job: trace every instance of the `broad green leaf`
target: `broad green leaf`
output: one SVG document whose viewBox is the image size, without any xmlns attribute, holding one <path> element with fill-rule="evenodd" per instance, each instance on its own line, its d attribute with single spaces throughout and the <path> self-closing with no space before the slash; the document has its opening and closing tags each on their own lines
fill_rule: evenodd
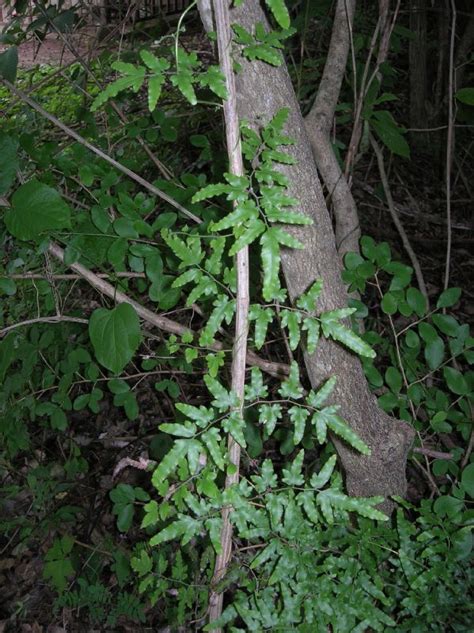
<svg viewBox="0 0 474 633">
<path fill-rule="evenodd" d="M 135 511 L 133 504 L 126 504 L 118 507 L 117 520 L 117 527 L 120 532 L 125 533 L 129 530 L 132 524 Z"/>
<path fill-rule="evenodd" d="M 288 29 L 290 26 L 290 18 L 289 13 L 284 0 L 265 0 L 268 7 L 272 13 L 279 26 L 283 29 Z"/>
<path fill-rule="evenodd" d="M 271 301 L 279 291 L 280 287 L 279 279 L 280 259 L 280 249 L 278 241 L 274 233 L 274 226 L 262 235 L 260 239 L 262 266 L 264 279 L 263 280 L 263 289 L 262 293 L 265 301 Z"/>
<path fill-rule="evenodd" d="M 172 288 L 179 288 L 193 281 L 197 283 L 203 279 L 203 272 L 196 268 L 190 268 L 190 269 L 181 274 L 178 278 L 176 278 L 172 284 Z"/>
<path fill-rule="evenodd" d="M 12 197 L 12 208 L 5 213 L 5 223 L 11 234 L 21 240 L 40 240 L 43 233 L 56 230 L 67 229 L 71 227 L 70 208 L 57 191 L 35 179 L 33 179 L 19 187 Z"/>
<path fill-rule="evenodd" d="M 249 59 L 249 61 L 260 60 L 276 67 L 280 66 L 282 62 L 282 57 L 280 52 L 272 46 L 265 44 L 256 44 L 247 46 L 242 51 L 243 55 Z"/>
<path fill-rule="evenodd" d="M 425 322 L 421 322 L 418 326 L 418 331 L 420 336 L 425 343 L 430 343 L 437 340 L 439 336 L 435 328 L 430 324 Z"/>
<path fill-rule="evenodd" d="M 461 102 L 468 105 L 474 105 L 474 87 L 465 87 L 458 90 L 455 94 L 456 99 Z"/>
<path fill-rule="evenodd" d="M 410 158 L 410 148 L 402 133 L 402 131 L 397 125 L 390 112 L 386 111 L 377 111 L 370 120 L 370 124 L 376 134 L 391 152 L 405 158 Z"/>
<path fill-rule="evenodd" d="M 18 61 L 18 50 L 16 46 L 10 46 L 9 48 L 0 54 L 0 78 L 5 79 L 11 83 L 15 83 L 17 73 Z"/>
<path fill-rule="evenodd" d="M 252 475 L 251 478 L 252 481 L 255 485 L 256 490 L 261 493 L 265 492 L 267 489 L 276 488 L 278 484 L 278 478 L 274 471 L 273 465 L 270 459 L 265 459 L 262 464 L 261 469 L 259 475 Z"/>
<path fill-rule="evenodd" d="M 14 182 L 18 167 L 18 160 L 17 155 L 18 145 L 18 141 L 12 137 L 0 131 L 0 195 L 6 193 Z"/>
<path fill-rule="evenodd" d="M 217 275 L 221 272 L 223 260 L 223 254 L 225 246 L 226 241 L 225 237 L 215 237 L 210 240 L 210 244 L 212 253 L 206 260 L 204 266 L 206 271 L 213 275 Z"/>
<path fill-rule="evenodd" d="M 303 249 L 304 246 L 299 240 L 289 233 L 277 226 L 273 226 L 270 230 L 272 231 L 274 236 L 278 241 L 281 244 L 289 248 L 299 249 Z"/>
<path fill-rule="evenodd" d="M 222 531 L 222 519 L 217 517 L 213 518 L 205 520 L 205 526 L 208 532 L 210 540 L 217 555 L 222 553 L 221 535 Z"/>
<path fill-rule="evenodd" d="M 111 310 L 99 308 L 92 313 L 89 323 L 89 335 L 98 361 L 105 367 L 115 373 L 120 373 L 133 357 L 141 341 L 140 325 L 138 316 L 131 304 L 123 303 Z"/>
<path fill-rule="evenodd" d="M 248 382 L 245 386 L 245 399 L 250 402 L 261 399 L 265 399 L 268 395 L 268 390 L 267 386 L 263 383 L 263 375 L 261 371 L 258 367 L 252 367 L 251 372 L 251 376 L 250 385 Z"/>
<path fill-rule="evenodd" d="M 277 541 L 271 541 L 269 545 L 262 550 L 253 560 L 250 565 L 250 569 L 254 569 L 258 567 L 269 560 L 273 558 L 276 552 L 277 548 Z"/>
<path fill-rule="evenodd" d="M 344 308 L 336 309 L 326 312 L 325 312 L 320 315 L 321 323 L 325 323 L 331 321 L 337 321 L 341 319 L 344 319 L 352 315 L 356 310 L 356 308 L 350 307 Z"/>
</svg>

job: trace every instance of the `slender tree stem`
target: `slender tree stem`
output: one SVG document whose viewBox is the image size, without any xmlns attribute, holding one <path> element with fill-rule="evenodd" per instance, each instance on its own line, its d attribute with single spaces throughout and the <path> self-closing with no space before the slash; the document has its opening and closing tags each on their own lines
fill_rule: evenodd
<svg viewBox="0 0 474 633">
<path fill-rule="evenodd" d="M 242 176 L 244 172 L 241 148 L 239 123 L 236 92 L 231 54 L 231 46 L 232 40 L 227 0 L 214 0 L 213 4 L 215 14 L 217 38 L 220 66 L 226 80 L 227 98 L 224 102 L 224 111 L 227 147 L 230 171 L 237 176 Z M 236 254 L 237 286 L 235 338 L 234 342 L 232 366 L 232 389 L 239 399 L 239 404 L 236 412 L 242 421 L 243 416 L 245 377 L 245 369 L 247 352 L 249 297 L 249 262 L 248 247 L 244 247 Z M 211 623 L 221 616 L 223 603 L 223 593 L 217 589 L 217 584 L 225 576 L 232 552 L 232 525 L 230 521 L 231 507 L 225 507 L 222 511 L 221 553 L 217 555 L 209 604 L 209 618 Z M 239 482 L 240 446 L 229 433 L 228 440 L 229 462 L 234 465 L 234 470 L 226 476 L 225 487 L 228 488 Z M 214 631 L 222 631 L 218 626 Z"/>
<path fill-rule="evenodd" d="M 449 58 L 448 100 L 448 121 L 446 145 L 446 215 L 447 237 L 444 284 L 444 290 L 449 286 L 452 240 L 451 203 L 451 176 L 454 138 L 453 102 L 454 94 L 454 50 L 456 19 L 457 15 L 456 10 L 455 1 L 451 0 L 451 10 L 452 14 L 451 25 L 451 32 Z"/>
</svg>

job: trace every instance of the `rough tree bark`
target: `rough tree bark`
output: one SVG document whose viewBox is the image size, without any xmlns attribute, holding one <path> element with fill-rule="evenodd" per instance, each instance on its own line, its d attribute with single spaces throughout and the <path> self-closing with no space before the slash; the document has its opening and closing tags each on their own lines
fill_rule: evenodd
<svg viewBox="0 0 474 633">
<path fill-rule="evenodd" d="M 314 220 L 311 227 L 287 227 L 305 246 L 304 250 L 288 250 L 282 254 L 282 268 L 291 300 L 299 296 L 317 279 L 323 279 L 324 287 L 319 306 L 321 311 L 344 307 L 347 303 L 347 294 L 341 280 L 341 271 L 332 226 L 321 188 L 305 126 L 285 63 L 276 68 L 260 62 L 248 62 L 239 56 L 240 70 L 236 77 L 240 119 L 245 119 L 257 126 L 259 114 L 267 121 L 281 108 L 290 108 L 287 132 L 296 142 L 288 150 L 296 159 L 298 164 L 280 167 L 289 179 L 289 194 L 301 201 L 298 210 Z M 335 437 L 334 442 L 344 470 L 348 492 L 355 496 L 384 495 L 404 495 L 406 491 L 405 469 L 407 456 L 414 434 L 408 425 L 385 414 L 378 406 L 375 397 L 370 393 L 359 359 L 340 346 L 328 340 L 322 339 L 315 354 L 305 356 L 305 363 L 312 386 L 317 387 L 331 375 L 339 376 L 333 399 L 341 406 L 340 413 L 357 433 L 365 440 L 372 450 L 370 458 L 360 455 Z M 259 21 L 268 28 L 267 20 L 258 0 L 246 0 L 244 5 L 231 10 L 231 23 L 238 23 L 251 32 Z M 388 512 L 392 506 L 388 500 L 384 507 Z"/>
<path fill-rule="evenodd" d="M 312 107 L 305 119 L 306 127 L 317 168 L 329 193 L 335 220 L 335 228 L 336 246 L 341 257 L 346 253 L 352 251 L 359 252 L 360 228 L 357 208 L 348 183 L 342 171 L 332 147 L 330 135 L 335 112 L 346 67 L 350 46 L 352 26 L 356 0 L 338 0 L 336 7 L 330 44 L 322 78 Z"/>
</svg>

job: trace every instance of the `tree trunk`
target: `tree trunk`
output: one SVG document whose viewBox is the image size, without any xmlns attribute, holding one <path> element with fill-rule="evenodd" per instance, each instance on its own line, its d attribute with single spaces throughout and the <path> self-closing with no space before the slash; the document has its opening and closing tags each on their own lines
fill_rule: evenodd
<svg viewBox="0 0 474 633">
<path fill-rule="evenodd" d="M 287 150 L 298 160 L 296 165 L 280 167 L 289 179 L 289 195 L 301 201 L 297 209 L 314 220 L 311 227 L 287 226 L 285 230 L 295 235 L 305 246 L 304 250 L 287 250 L 282 253 L 282 267 L 291 300 L 299 296 L 317 279 L 323 279 L 324 289 L 318 306 L 322 312 L 347 305 L 347 294 L 341 280 L 341 271 L 332 228 L 302 117 L 285 63 L 277 68 L 261 62 L 248 62 L 239 56 L 238 61 L 241 66 L 236 78 L 239 116 L 258 127 L 258 115 L 268 121 L 280 108 L 290 108 L 287 133 L 296 143 Z M 334 437 L 334 442 L 344 469 L 347 489 L 350 494 L 356 496 L 385 495 L 404 495 L 406 488 L 405 468 L 407 456 L 413 437 L 413 430 L 404 422 L 391 418 L 378 407 L 374 396 L 370 393 L 359 359 L 334 342 L 322 338 L 314 355 L 305 354 L 305 363 L 312 386 L 317 387 L 331 375 L 339 377 L 332 400 L 341 406 L 340 414 L 373 450 L 370 457 L 362 456 Z M 268 28 L 267 20 L 258 0 L 247 0 L 243 5 L 231 10 L 231 22 L 240 24 L 250 32 L 259 21 Z M 391 504 L 387 502 L 384 509 L 390 510 Z"/>
<path fill-rule="evenodd" d="M 426 0 L 417 0 L 410 6 L 410 29 L 415 36 L 409 41 L 409 73 L 410 95 L 410 127 L 418 129 L 427 128 L 427 122 L 426 102 L 427 96 L 427 60 L 426 56 L 427 44 L 427 27 Z M 414 132 L 411 136 L 411 141 L 414 147 L 425 147 L 427 138 L 425 134 L 418 132 Z"/>
</svg>

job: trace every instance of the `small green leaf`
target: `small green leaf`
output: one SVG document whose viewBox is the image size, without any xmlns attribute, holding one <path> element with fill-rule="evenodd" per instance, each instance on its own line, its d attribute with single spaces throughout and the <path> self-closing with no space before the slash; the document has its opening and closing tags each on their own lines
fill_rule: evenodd
<svg viewBox="0 0 474 633">
<path fill-rule="evenodd" d="M 196 434 L 197 430 L 195 424 L 187 423 L 186 425 L 171 423 L 164 423 L 159 425 L 159 429 L 165 433 L 179 437 L 190 438 Z"/>
<path fill-rule="evenodd" d="M 6 193 L 14 182 L 18 168 L 18 160 L 17 155 L 18 145 L 18 141 L 12 137 L 0 131 L 0 195 Z"/>
<path fill-rule="evenodd" d="M 340 323 L 336 321 L 330 321 L 326 322 L 322 322 L 322 327 L 324 335 L 342 343 L 357 354 L 369 358 L 375 358 L 376 354 L 369 344 L 367 343 L 351 330 Z"/>
<path fill-rule="evenodd" d="M 234 411 L 226 418 L 222 421 L 222 426 L 226 433 L 230 433 L 237 443 L 244 448 L 247 446 L 244 434 L 245 424 L 243 419 L 238 412 Z"/>
<path fill-rule="evenodd" d="M 382 298 L 381 306 L 382 310 L 385 314 L 392 315 L 396 313 L 398 306 L 398 301 L 392 293 L 388 292 Z"/>
<path fill-rule="evenodd" d="M 397 125 L 393 117 L 389 111 L 377 111 L 370 120 L 370 124 L 379 138 L 390 151 L 405 158 L 410 158 L 410 148 L 402 133 L 402 130 Z"/>
<path fill-rule="evenodd" d="M 443 374 L 447 384 L 450 390 L 454 393 L 458 395 L 467 395 L 471 392 L 467 381 L 460 371 L 451 367 L 445 367 L 443 370 Z"/>
<path fill-rule="evenodd" d="M 326 381 L 320 388 L 316 393 L 312 389 L 309 393 L 307 399 L 308 405 L 314 408 L 318 408 L 325 402 L 332 392 L 337 382 L 337 376 L 332 376 L 326 380 Z"/>
<path fill-rule="evenodd" d="M 289 407 L 288 414 L 294 425 L 294 430 L 293 441 L 296 447 L 300 443 L 303 438 L 304 433 L 306 425 L 306 421 L 310 414 L 309 410 L 305 408 L 298 406 Z"/>
<path fill-rule="evenodd" d="M 445 354 L 445 346 L 443 341 L 440 337 L 436 337 L 436 338 L 427 343 L 424 350 L 424 355 L 428 365 L 431 370 L 435 370 L 440 366 L 443 361 Z"/>
<path fill-rule="evenodd" d="M 465 467 L 462 473 L 461 479 L 461 483 L 464 490 L 471 498 L 474 498 L 474 462 Z"/>
<path fill-rule="evenodd" d="M 266 301 L 271 301 L 279 291 L 280 287 L 279 279 L 280 259 L 280 249 L 278 241 L 274 233 L 274 227 L 264 233 L 260 239 L 261 249 L 262 266 L 264 278 L 262 295 Z"/>
<path fill-rule="evenodd" d="M 399 370 L 392 366 L 386 370 L 385 377 L 385 383 L 389 386 L 390 390 L 396 394 L 400 393 L 403 383 L 403 379 L 401 374 Z"/>
<path fill-rule="evenodd" d="M 322 488 L 329 480 L 334 470 L 337 460 L 337 456 L 333 454 L 326 462 L 323 467 L 318 474 L 314 473 L 311 478 L 310 483 L 311 487 L 318 489 Z"/>
<path fill-rule="evenodd" d="M 437 304 L 437 308 L 440 309 L 454 306 L 458 302 L 461 295 L 461 288 L 454 287 L 456 288 L 449 288 L 444 291 L 443 292 L 438 299 Z"/>
<path fill-rule="evenodd" d="M 159 490 L 161 485 L 167 478 L 177 467 L 179 462 L 187 453 L 187 440 L 177 440 L 169 452 L 164 457 L 152 475 L 152 485 Z"/>
<path fill-rule="evenodd" d="M 407 302 L 410 306 L 416 313 L 420 317 L 425 316 L 427 308 L 427 304 L 425 296 L 417 289 L 413 287 L 409 287 L 406 294 Z"/>
<path fill-rule="evenodd" d="M 284 0 L 265 0 L 268 7 L 271 11 L 273 15 L 279 26 L 283 29 L 288 29 L 290 26 L 290 18 L 289 13 Z"/>
<path fill-rule="evenodd" d="M 174 75 L 171 78 L 171 83 L 177 87 L 186 99 L 192 105 L 197 105 L 197 98 L 193 86 L 193 77 L 192 73 L 186 70 L 183 70 Z"/>
<path fill-rule="evenodd" d="M 201 438 L 209 453 L 212 459 L 218 468 L 223 471 L 225 468 L 225 464 L 224 459 L 220 445 L 221 437 L 219 432 L 217 428 L 211 428 L 202 434 Z"/>
</svg>

